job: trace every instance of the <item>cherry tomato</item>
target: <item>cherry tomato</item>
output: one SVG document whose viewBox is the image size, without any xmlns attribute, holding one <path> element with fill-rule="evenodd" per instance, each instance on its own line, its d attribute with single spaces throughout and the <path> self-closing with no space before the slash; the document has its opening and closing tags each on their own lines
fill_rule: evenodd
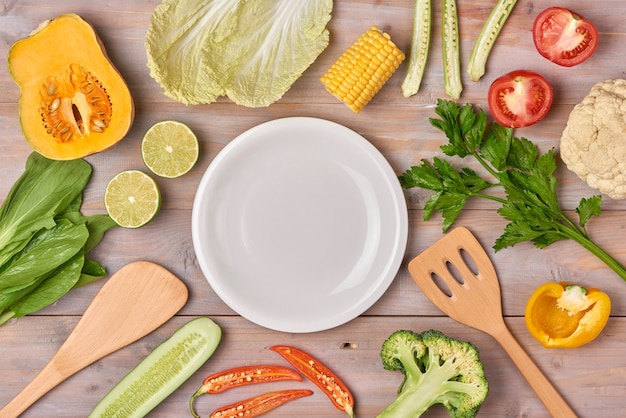
<svg viewBox="0 0 626 418">
<path fill-rule="evenodd" d="M 518 128 L 531 125 L 539 121 L 545 117 L 551 107 L 553 98 L 553 89 L 547 80 L 542 76 L 534 72 L 523 70 L 515 70 L 496 79 L 491 85 L 488 94 L 488 104 L 491 113 L 496 122 L 505 127 Z"/>
<path fill-rule="evenodd" d="M 559 65 L 569 67 L 582 63 L 592 55 L 598 45 L 598 32 L 595 26 L 589 21 L 576 13 L 561 7 L 550 7 L 539 14 L 535 20 L 533 27 L 533 40 L 538 51 L 542 56 Z"/>
</svg>

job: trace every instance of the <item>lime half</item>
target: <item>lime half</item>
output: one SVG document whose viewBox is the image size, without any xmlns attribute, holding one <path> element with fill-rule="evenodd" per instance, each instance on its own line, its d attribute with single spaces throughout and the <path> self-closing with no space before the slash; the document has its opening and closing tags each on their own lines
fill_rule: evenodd
<svg viewBox="0 0 626 418">
<path fill-rule="evenodd" d="M 175 178 L 181 176 L 191 170 L 198 159 L 199 153 L 199 146 L 197 138 L 191 129 L 183 123 L 170 120 L 166 120 L 157 123 L 150 127 L 144 136 L 141 147 L 142 157 L 145 164 L 152 172 L 159 176 L 169 178 Z"/>
<path fill-rule="evenodd" d="M 104 201 L 106 209 L 109 215 L 118 225 L 128 228 L 137 228 L 146 224 L 155 217 L 159 210 L 160 206 L 160 192 L 156 183 L 149 175 L 137 170 L 129 170 L 118 173 L 115 177 L 111 179 L 106 188 L 104 196 Z"/>
</svg>

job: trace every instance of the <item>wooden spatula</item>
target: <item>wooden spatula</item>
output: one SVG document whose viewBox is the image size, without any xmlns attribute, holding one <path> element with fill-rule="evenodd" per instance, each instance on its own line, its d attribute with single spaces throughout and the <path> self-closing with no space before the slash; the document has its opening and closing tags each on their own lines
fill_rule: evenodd
<svg viewBox="0 0 626 418">
<path fill-rule="evenodd" d="M 459 227 L 450 232 L 411 261 L 408 266 L 410 274 L 426 296 L 439 308 L 450 317 L 466 325 L 481 330 L 490 335 L 503 347 L 553 417 L 576 417 L 576 415 L 508 330 L 503 318 L 499 283 L 494 267 L 482 246 L 468 229 Z"/>
<path fill-rule="evenodd" d="M 42 371 L 13 399 L 0 411 L 0 418 L 15 418 L 50 390 L 70 376 L 103 357 L 145 336 L 163 324 L 182 308 L 187 300 L 188 292 L 184 283 L 170 272 L 156 264 L 144 261 L 130 263 L 123 267 L 107 280 L 88 307 L 70 335 Z"/>
</svg>

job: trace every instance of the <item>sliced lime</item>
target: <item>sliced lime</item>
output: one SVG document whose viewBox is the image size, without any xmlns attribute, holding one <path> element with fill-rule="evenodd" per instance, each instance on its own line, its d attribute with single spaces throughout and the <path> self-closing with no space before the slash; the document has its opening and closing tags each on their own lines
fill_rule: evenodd
<svg viewBox="0 0 626 418">
<path fill-rule="evenodd" d="M 146 224 L 155 217 L 159 210 L 160 206 L 160 192 L 156 183 L 149 175 L 137 170 L 129 170 L 118 173 L 107 185 L 104 196 L 105 206 L 109 215 L 118 225 L 128 228 L 137 228 Z"/>
<path fill-rule="evenodd" d="M 191 129 L 183 123 L 170 120 L 166 120 L 157 123 L 150 127 L 144 136 L 141 147 L 142 157 L 145 164 L 152 172 L 159 176 L 169 178 L 175 178 L 181 176 L 191 170 L 198 159 L 199 153 L 199 146 L 197 138 Z"/>
</svg>

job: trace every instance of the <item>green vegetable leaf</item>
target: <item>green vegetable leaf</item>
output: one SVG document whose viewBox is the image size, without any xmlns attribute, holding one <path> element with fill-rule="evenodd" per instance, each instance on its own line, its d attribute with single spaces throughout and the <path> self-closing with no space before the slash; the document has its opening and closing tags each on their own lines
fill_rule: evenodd
<svg viewBox="0 0 626 418">
<path fill-rule="evenodd" d="M 476 114 L 471 105 L 458 106 L 456 103 L 439 99 L 437 105 L 436 112 L 441 119 L 431 118 L 430 123 L 436 128 L 444 132 L 449 142 L 441 146 L 442 152 L 449 156 L 457 156 L 463 158 L 477 151 L 483 141 L 486 130 L 486 116 L 483 112 Z"/>
<path fill-rule="evenodd" d="M 96 281 L 106 276 L 106 269 L 101 264 L 94 260 L 86 258 L 83 266 L 79 280 L 74 284 L 74 288 L 78 288 Z"/>
<path fill-rule="evenodd" d="M 434 191 L 426 201 L 423 218 L 428 221 L 434 211 L 441 211 L 444 219 L 443 230 L 447 230 L 455 221 L 469 198 L 478 194 L 483 190 L 493 185 L 483 179 L 473 170 L 466 168 L 458 171 L 446 160 L 434 157 L 433 164 L 423 160 L 421 165 L 412 167 L 399 177 L 401 185 L 406 188 L 419 187 Z"/>
<path fill-rule="evenodd" d="M 0 266 L 7 262 L 14 254 L 22 249 L 34 234 L 42 228 L 52 228 L 55 224 L 54 218 L 76 200 L 81 194 L 91 175 L 91 167 L 85 160 L 61 161 L 52 161 L 45 158 L 36 153 L 32 153 L 28 158 L 25 171 L 11 189 L 0 210 Z"/>
<path fill-rule="evenodd" d="M 86 254 L 98 245 L 102 239 L 106 231 L 119 225 L 107 214 L 100 214 L 88 216 L 84 216 L 79 212 L 68 212 L 63 215 L 64 218 L 71 220 L 74 224 L 85 223 L 89 232 L 89 237 L 85 244 L 84 249 L 85 254 Z"/>
<path fill-rule="evenodd" d="M 586 224 L 592 216 L 600 216 L 602 211 L 601 207 L 602 201 L 602 195 L 596 195 L 589 198 L 582 197 L 576 210 L 579 216 L 579 225 L 584 228 Z"/>
<path fill-rule="evenodd" d="M 449 161 L 434 157 L 432 164 L 422 159 L 421 165 L 412 167 L 399 177 L 402 187 L 420 187 L 434 192 L 427 200 L 424 206 L 424 219 L 429 220 L 434 212 L 441 211 L 443 218 L 442 230 L 446 231 L 458 217 L 467 200 L 471 197 L 480 197 L 501 203 L 498 213 L 509 222 L 493 247 L 496 251 L 524 242 L 532 242 L 537 248 L 544 248 L 559 240 L 572 239 L 594 254 L 626 281 L 626 268 L 590 239 L 585 227 L 590 218 L 601 214 L 601 197 L 582 198 L 576 210 L 579 217 L 578 223 L 572 221 L 560 207 L 557 191 L 558 183 L 555 173 L 557 166 L 553 148 L 542 154 L 536 145 L 527 139 L 515 137 L 512 129 L 495 124 L 487 126 L 484 111 L 475 112 L 469 104 L 459 105 L 452 101 L 439 100 L 435 111 L 439 118 L 430 119 L 431 125 L 442 131 L 448 139 L 448 143 L 441 146 L 442 152 L 451 157 L 473 157 L 497 182 L 486 181 L 470 168 L 455 169 Z M 505 198 L 487 194 L 482 190 L 498 185 L 504 190 Z"/>
<path fill-rule="evenodd" d="M 55 302 L 73 288 L 75 284 L 79 279 L 83 265 L 84 257 L 81 252 L 43 278 L 43 280 L 39 280 L 28 290 L 27 294 L 11 306 L 9 311 L 11 315 L 4 314 L 5 319 L 20 317 L 37 311 Z"/>
<path fill-rule="evenodd" d="M 12 318 L 36 311 L 54 302 L 72 288 L 92 282 L 106 275 L 104 267 L 92 260 L 85 260 L 84 255 L 100 242 L 105 232 L 116 225 L 108 215 L 83 216 L 80 212 L 83 190 L 91 175 L 91 167 L 85 160 L 60 161 L 50 160 L 34 152 L 27 159 L 24 172 L 13 186 L 0 208 L 0 325 Z"/>
<path fill-rule="evenodd" d="M 509 131 L 511 136 L 510 150 L 509 151 L 507 161 L 507 165 L 512 168 L 527 172 L 531 171 L 534 166 L 539 154 L 538 147 L 532 142 L 525 138 L 521 138 L 513 137 L 513 130 L 509 128 L 505 128 L 495 123 L 491 128 L 496 130 L 501 129 L 505 129 Z"/>
<path fill-rule="evenodd" d="M 512 140 L 512 129 L 502 127 L 499 125 L 494 125 L 485 138 L 480 149 L 480 155 L 494 167 L 495 169 L 500 171 L 506 169 L 508 162 Z"/>
<path fill-rule="evenodd" d="M 74 224 L 68 220 L 62 220 L 52 228 L 40 230 L 24 249 L 13 258 L 0 274 L 0 291 L 5 293 L 18 290 L 29 285 L 38 277 L 58 267 L 76 255 L 84 246 L 88 238 L 89 233 L 85 224 Z"/>
<path fill-rule="evenodd" d="M 325 26 L 330 19 L 333 4 L 332 0 L 262 0 L 250 1 L 228 0 L 164 0 L 156 8 L 151 19 L 145 42 L 151 76 L 160 84 L 167 96 L 186 104 L 212 103 L 220 96 L 226 95 L 236 103 L 250 107 L 265 107 L 278 100 L 314 61 L 329 43 L 329 33 Z"/>
</svg>

